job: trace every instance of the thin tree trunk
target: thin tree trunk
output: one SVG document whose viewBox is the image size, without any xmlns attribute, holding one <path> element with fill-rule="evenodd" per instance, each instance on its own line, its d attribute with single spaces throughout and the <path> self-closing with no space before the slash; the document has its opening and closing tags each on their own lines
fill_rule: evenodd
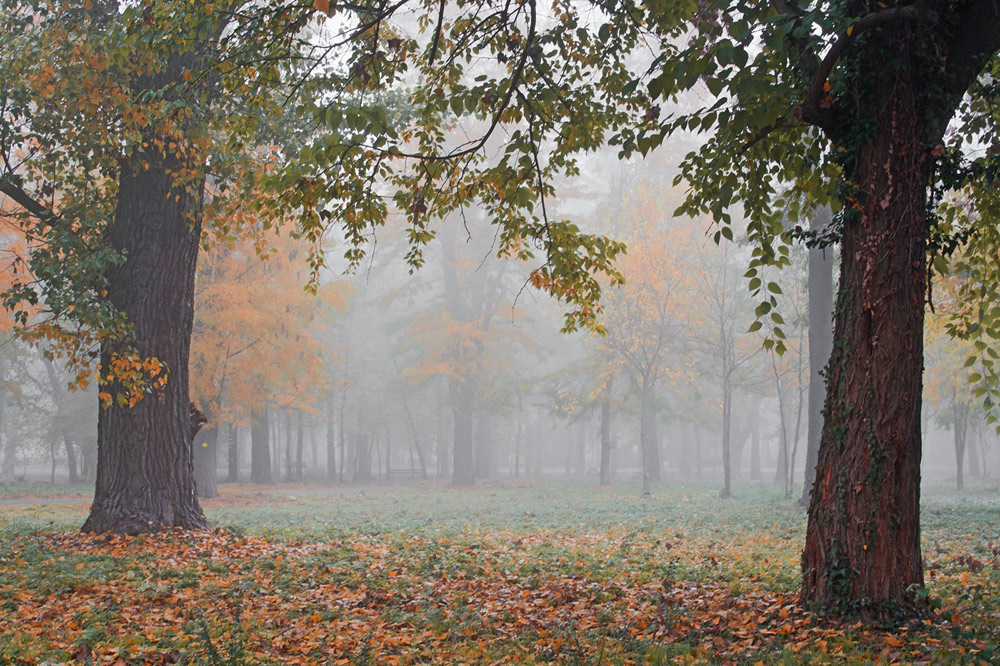
<svg viewBox="0 0 1000 666">
<path fill-rule="evenodd" d="M 265 407 L 253 415 L 253 423 L 251 427 L 251 482 L 257 484 L 273 484 L 270 441 L 271 430 L 268 411 Z"/>
<path fill-rule="evenodd" d="M 956 460 L 956 484 L 958 490 L 964 490 L 964 457 L 966 450 L 966 439 L 968 420 L 968 410 L 966 406 L 961 404 L 954 400 L 952 404 L 953 423 L 954 445 Z"/>
<path fill-rule="evenodd" d="M 523 427 L 522 418 L 523 420 L 523 414 L 520 410 L 516 427 L 513 456 L 513 476 L 516 480 L 520 475 L 521 450 Z"/>
<path fill-rule="evenodd" d="M 216 475 L 218 430 L 216 426 L 202 431 L 193 441 L 193 455 L 196 490 L 200 499 L 213 498 L 218 496 L 217 480 Z"/>
<path fill-rule="evenodd" d="M 356 434 L 355 443 L 355 468 L 354 481 L 366 481 L 371 480 L 372 476 L 371 469 L 371 454 L 369 440 L 368 436 L 362 432 Z"/>
<path fill-rule="evenodd" d="M 274 479 L 281 479 L 281 448 L 280 425 L 280 411 L 268 409 L 268 416 L 269 430 L 268 434 L 270 446 L 271 476 Z"/>
<path fill-rule="evenodd" d="M 658 445 L 655 440 L 656 434 L 653 421 L 656 417 L 651 404 L 653 389 L 643 381 L 640 397 L 640 445 L 642 452 L 642 467 L 644 493 L 648 490 L 649 483 L 661 480 Z"/>
<path fill-rule="evenodd" d="M 74 445 L 69 433 L 68 418 L 66 407 L 65 386 L 61 384 L 55 370 L 54 363 L 43 355 L 43 361 L 49 386 L 56 409 L 56 420 L 58 424 L 58 436 L 62 441 L 66 454 L 69 480 L 69 484 L 76 484 L 79 479 L 76 453 Z"/>
<path fill-rule="evenodd" d="M 723 381 L 722 446 L 722 459 L 724 479 L 724 486 L 720 496 L 727 498 L 731 496 L 732 492 L 731 463 L 731 433 L 732 411 L 732 392 L 729 386 L 728 373 Z"/>
<path fill-rule="evenodd" d="M 980 461 L 980 453 L 978 443 L 974 441 L 968 444 L 967 448 L 969 463 L 969 472 L 971 477 L 980 477 L 984 476 L 983 471 L 983 467 Z"/>
<path fill-rule="evenodd" d="M 452 481 L 455 485 L 464 486 L 474 485 L 475 471 L 473 456 L 473 418 L 471 404 L 464 388 L 452 389 L 452 405 L 454 422 L 453 457 L 453 468 Z"/>
<path fill-rule="evenodd" d="M 804 385 L 804 367 L 802 351 L 805 331 L 800 329 L 797 364 L 797 384 L 798 388 L 796 406 L 796 417 L 789 460 L 788 485 L 786 492 L 786 496 L 790 496 L 794 485 L 795 463 L 797 455 L 800 436 L 803 412 L 804 396 L 806 389 Z"/>
<path fill-rule="evenodd" d="M 332 397 L 327 406 L 326 448 L 327 452 L 327 479 L 329 483 L 340 479 L 337 462 L 336 435 L 334 413 L 336 407 Z"/>
<path fill-rule="evenodd" d="M 601 420 L 600 424 L 601 440 L 600 475 L 600 485 L 611 485 L 611 471 L 610 467 L 611 457 L 611 405 L 610 396 L 605 396 L 601 404 Z"/>
<path fill-rule="evenodd" d="M 476 441 L 476 477 L 481 478 L 493 478 L 495 474 L 495 455 L 492 434 L 492 415 L 486 405 L 481 405 L 478 413 Z"/>
<path fill-rule="evenodd" d="M 344 425 L 345 421 L 346 389 L 341 396 L 338 427 L 338 431 L 340 442 L 340 463 L 338 469 L 338 482 L 343 484 L 345 476 L 346 440 Z"/>
<path fill-rule="evenodd" d="M 823 372 L 829 361 L 832 348 L 833 326 L 833 247 L 808 249 L 808 339 L 809 363 L 810 372 L 808 394 L 807 442 L 803 491 L 799 504 L 803 507 L 808 505 L 815 479 L 815 469 L 823 426 L 823 405 L 826 389 Z M 832 221 L 832 210 L 827 206 L 814 212 L 810 225 L 810 231 L 816 233 L 824 231 Z"/>
<path fill-rule="evenodd" d="M 284 479 L 286 482 L 294 479 L 293 455 L 294 451 L 292 433 L 293 430 L 291 410 L 284 410 L 283 418 L 284 420 L 284 435 L 283 439 L 284 445 L 285 472 Z"/>
<path fill-rule="evenodd" d="M 419 439 L 418 431 L 411 411 L 407 400 L 403 398 L 404 409 L 407 415 L 409 425 L 411 434 L 411 470 L 413 466 L 413 449 L 415 449 L 419 460 L 421 475 L 423 479 L 427 479 L 427 468 L 424 453 L 421 445 Z"/>
<path fill-rule="evenodd" d="M 227 429 L 228 440 L 227 441 L 227 464 L 228 472 L 227 481 L 231 483 L 239 483 L 239 447 L 238 443 L 239 439 L 239 434 L 238 427 L 230 422 Z"/>
<path fill-rule="evenodd" d="M 311 455 L 310 454 L 311 465 L 314 470 L 319 470 L 318 446 L 317 433 L 316 434 L 317 427 L 314 419 L 310 419 L 309 432 L 309 439 Z"/>
<path fill-rule="evenodd" d="M 295 479 L 300 480 L 304 477 L 303 459 L 304 437 L 304 419 L 302 410 L 297 410 L 297 422 L 295 468 Z"/>
<path fill-rule="evenodd" d="M 756 402 L 751 409 L 750 422 L 751 451 L 750 472 L 750 479 L 756 481 L 760 481 L 762 477 L 761 468 L 760 431 L 759 402 Z"/>
</svg>

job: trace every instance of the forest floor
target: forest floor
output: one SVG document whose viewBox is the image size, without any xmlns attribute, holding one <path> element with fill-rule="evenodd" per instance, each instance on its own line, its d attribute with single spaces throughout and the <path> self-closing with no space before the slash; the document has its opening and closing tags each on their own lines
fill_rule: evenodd
<svg viewBox="0 0 1000 666">
<path fill-rule="evenodd" d="M 222 485 L 219 498 L 203 501 L 213 531 L 126 538 L 78 534 L 90 500 L 4 506 L 0 515 L 0 664 L 195 664 L 240 666 L 255 664 L 897 664 L 1000 664 L 1000 489 L 983 485 L 960 494 L 943 488 L 925 489 L 922 523 L 928 589 L 936 616 L 889 629 L 826 620 L 798 606 L 799 554 L 804 536 L 805 512 L 768 485 L 741 485 L 733 499 L 721 499 L 714 484 L 665 484 L 643 499 L 632 486 L 598 487 L 590 483 L 498 483 L 465 490 L 431 482 L 411 485 L 350 487 Z M 22 499 L 46 500 L 36 492 L 19 494 Z"/>
</svg>

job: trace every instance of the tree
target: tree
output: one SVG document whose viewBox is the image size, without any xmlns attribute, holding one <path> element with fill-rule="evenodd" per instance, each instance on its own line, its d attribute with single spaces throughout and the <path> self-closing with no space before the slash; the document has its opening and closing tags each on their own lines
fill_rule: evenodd
<svg viewBox="0 0 1000 666">
<path fill-rule="evenodd" d="M 686 331 L 692 323 L 687 316 L 693 288 L 686 258 L 694 247 L 691 230 L 681 223 L 669 223 L 663 219 L 662 200 L 668 195 L 664 190 L 642 186 L 631 193 L 622 213 L 633 221 L 633 237 L 629 239 L 631 250 L 618 264 L 626 280 L 624 286 L 606 292 L 601 322 L 605 333 L 598 343 L 611 355 L 617 357 L 640 403 L 640 436 L 643 472 L 643 492 L 648 494 L 650 482 L 661 480 L 661 457 L 655 427 L 657 413 L 654 405 L 657 385 L 663 379 L 677 374 L 679 369 L 668 364 L 668 354 L 679 349 Z"/>
<path fill-rule="evenodd" d="M 4 17 L 2 28 L 7 49 L 0 73 L 7 104 L 0 133 L 4 163 L 0 189 L 22 207 L 21 223 L 28 236 L 39 241 L 27 260 L 36 281 L 18 283 L 4 293 L 5 305 L 44 303 L 41 319 L 18 321 L 26 338 L 51 340 L 86 377 L 98 355 L 102 404 L 98 428 L 98 467 L 95 500 L 84 530 L 139 533 L 171 526 L 193 528 L 207 525 L 194 494 L 187 368 L 192 323 L 195 267 L 201 236 L 209 152 L 217 184 L 224 189 L 257 117 L 275 106 L 265 91 L 280 72 L 252 67 L 246 57 L 246 30 L 270 20 L 265 29 L 284 36 L 252 46 L 254 56 L 289 54 L 289 38 L 298 30 L 261 6 L 246 13 L 232 13 L 232 3 L 203 3 L 197 7 L 177 2 L 116 3 L 99 1 L 76 7 L 40 0 L 22 4 Z M 226 111 L 242 104 L 242 113 L 228 115 L 218 103 L 220 88 L 232 90 Z M 216 136 L 228 132 L 228 142 L 214 143 Z"/>
<path fill-rule="evenodd" d="M 800 504 L 807 507 L 815 478 L 815 471 L 824 420 L 823 405 L 826 385 L 823 373 L 829 360 L 832 349 L 833 285 L 833 247 L 811 247 L 808 254 L 808 338 L 809 368 L 807 437 L 805 476 Z M 832 224 L 832 211 L 828 208 L 821 208 L 812 215 L 810 222 L 810 231 L 817 236 L 824 233 Z"/>
<path fill-rule="evenodd" d="M 685 163 L 685 174 L 695 191 L 685 210 L 712 212 L 723 225 L 718 233 L 726 235 L 729 205 L 741 203 L 757 250 L 751 278 L 782 260 L 776 249 L 782 212 L 805 215 L 814 203 L 833 196 L 840 210 L 837 231 L 842 250 L 833 350 L 827 379 L 826 424 L 820 448 L 803 559 L 803 600 L 843 613 L 872 617 L 919 611 L 917 591 L 923 586 L 919 533 L 920 394 L 924 297 L 927 292 L 927 249 L 941 243 L 927 217 L 938 201 L 929 194 L 972 181 L 992 168 L 993 158 L 985 155 L 954 171 L 943 167 L 963 161 L 963 145 L 996 122 L 988 100 L 996 93 L 979 74 L 995 70 L 1000 39 L 1000 7 L 989 1 L 890 3 L 835 1 L 810 4 L 784 0 L 765 4 L 704 3 L 693 24 L 694 34 L 688 42 L 667 44 L 653 66 L 648 88 L 653 97 L 668 97 L 704 81 L 715 101 L 706 109 L 665 119 L 659 131 L 623 137 L 627 147 L 649 150 L 673 132 L 693 126 L 712 132 L 708 142 Z M 945 129 L 956 118 L 963 130 L 944 142 Z M 760 316 L 768 315 L 774 305 L 765 295 Z M 776 194 L 780 180 L 789 185 L 785 195 Z"/>
<path fill-rule="evenodd" d="M 492 50 L 515 76 L 496 73 L 488 86 L 452 85 L 448 99 L 435 86 L 411 89 L 412 124 L 403 131 L 381 95 L 365 96 L 399 81 L 413 58 L 431 79 L 440 49 L 446 68 L 461 67 L 452 53 L 460 44 L 434 39 L 424 49 L 393 32 L 388 20 L 403 4 L 288 6 L 284 3 L 94 2 L 79 6 L 36 0 L 3 16 L 4 55 L 0 75 L 7 101 L 0 134 L 5 160 L 0 189 L 23 206 L 23 225 L 44 242 L 29 258 L 38 281 L 14 284 L 4 295 L 5 306 L 44 303 L 45 326 L 19 318 L 26 336 L 55 340 L 84 375 L 93 368 L 91 351 L 100 348 L 102 396 L 97 495 L 87 529 L 131 532 L 206 525 L 194 495 L 188 423 L 187 361 L 195 266 L 204 205 L 203 187 L 210 162 L 216 184 L 240 189 L 232 164 L 256 141 L 255 129 L 281 106 L 298 106 L 304 134 L 319 137 L 270 179 L 277 209 L 299 211 L 300 230 L 317 248 L 311 255 L 315 271 L 323 264 L 318 247 L 325 229 L 339 222 L 349 242 L 348 260 L 359 262 L 367 231 L 384 224 L 388 210 L 380 182 L 395 186 L 392 198 L 409 222 L 411 266 L 421 265 L 420 248 L 432 238 L 427 221 L 479 200 L 501 229 L 496 253 L 527 260 L 542 252 L 534 283 L 571 303 L 566 326 L 592 323 L 599 288 L 592 274 L 603 270 L 615 274 L 610 262 L 622 247 L 541 213 L 523 214 L 553 191 L 536 177 L 574 170 L 573 152 L 595 145 L 622 116 L 620 100 L 604 100 L 590 81 L 595 70 L 616 89 L 624 85 L 624 67 L 597 57 L 611 48 L 588 38 L 573 46 L 588 58 L 553 71 L 538 56 L 542 34 L 580 39 L 573 16 L 541 29 L 534 4 L 488 9 L 502 29 L 476 41 L 476 48 Z M 587 103 L 572 110 L 575 121 L 586 108 L 587 126 L 564 136 L 543 169 L 539 155 L 548 137 L 557 136 L 570 117 L 564 110 L 542 116 L 527 99 L 549 88 L 553 73 Z M 473 149 L 453 151 L 440 142 L 450 109 L 490 124 Z M 509 157 L 479 169 L 479 156 L 502 116 L 505 121 L 530 120 L 530 130 L 511 137 Z M 329 44 L 296 40 L 300 30 L 328 14 L 338 19 Z M 272 92 L 287 75 L 297 78 L 280 101 Z M 158 280 L 147 298 L 130 289 L 144 280 Z M 346 44 L 349 52 L 327 68 L 322 59 Z M 516 62 L 507 61 L 504 51 L 520 49 Z M 318 86 L 341 93 L 331 100 Z M 409 171 L 409 164 L 433 165 Z M 158 390 L 157 400 L 141 399 Z M 515 153 L 530 159 L 509 161 Z"/>
<path fill-rule="evenodd" d="M 328 388 L 325 362 L 326 349 L 317 338 L 335 315 L 346 307 L 343 283 L 327 281 L 312 295 L 302 288 L 308 279 L 308 245 L 281 233 L 281 227 L 264 230 L 259 221 L 251 227 L 260 230 L 252 236 L 238 242 L 217 245 L 201 256 L 197 277 L 198 301 L 190 361 L 192 396 L 209 417 L 202 462 L 205 467 L 204 479 L 215 474 L 217 429 L 222 423 L 249 426 L 253 416 L 271 406 L 316 412 L 315 397 Z"/>
<path fill-rule="evenodd" d="M 948 332 L 949 324 L 954 321 L 960 300 L 959 296 L 965 289 L 962 273 L 954 273 L 938 281 L 935 291 L 935 310 L 927 319 L 925 334 L 925 352 L 926 380 L 924 386 L 925 406 L 935 414 L 937 422 L 952 430 L 956 465 L 956 485 L 958 490 L 964 489 L 965 454 L 969 453 L 970 472 L 974 473 L 979 461 L 975 444 L 969 447 L 968 436 L 970 428 L 975 429 L 977 417 L 977 399 L 975 394 L 977 377 L 973 376 L 970 385 L 970 359 L 981 361 L 979 351 L 971 340 L 954 339 Z M 956 257 L 955 265 L 963 263 L 961 257 Z"/>
<path fill-rule="evenodd" d="M 749 370 L 751 363 L 759 354 L 761 349 L 757 338 L 749 336 L 746 324 L 749 300 L 743 291 L 735 288 L 739 274 L 732 246 L 726 245 L 720 250 L 706 243 L 696 246 L 694 254 L 701 279 L 696 282 L 695 290 L 700 322 L 706 333 L 702 337 L 705 347 L 711 351 L 706 370 L 718 378 L 721 402 L 721 442 L 724 480 L 721 495 L 729 498 L 732 493 L 732 479 L 734 468 L 739 466 L 739 459 L 733 462 L 733 415 L 737 391 L 758 382 Z M 743 434 L 744 441 L 749 432 Z"/>
</svg>

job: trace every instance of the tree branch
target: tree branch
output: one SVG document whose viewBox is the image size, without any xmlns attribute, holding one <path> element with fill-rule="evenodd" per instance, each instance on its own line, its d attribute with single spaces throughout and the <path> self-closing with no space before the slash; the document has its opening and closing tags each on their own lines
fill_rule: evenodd
<svg viewBox="0 0 1000 666">
<path fill-rule="evenodd" d="M 809 48 L 808 41 L 802 37 L 789 37 L 788 40 L 794 45 L 807 78 L 813 78 L 819 65 L 819 57 Z M 801 9 L 787 0 L 772 0 L 772 5 L 778 13 L 795 17 L 793 29 L 800 27 L 805 19 Z"/>
<path fill-rule="evenodd" d="M 971 84 L 983 69 L 988 61 L 1000 50 L 1000 4 L 995 0 L 980 0 L 968 4 L 954 22 L 957 27 L 949 42 L 945 64 L 944 83 L 948 99 L 945 108 L 954 109 L 959 103 Z M 939 131 L 943 132 L 950 118 L 941 118 Z"/>
<path fill-rule="evenodd" d="M 525 41 L 525 46 L 511 75 L 510 82 L 502 100 L 499 106 L 493 115 L 490 125 L 481 137 L 462 148 L 457 148 L 443 155 L 427 155 L 419 153 L 400 152 L 395 154 L 404 157 L 417 159 L 429 162 L 446 161 L 463 157 L 475 153 L 484 146 L 499 125 L 504 112 L 508 109 L 517 88 L 521 83 L 527 60 L 535 45 L 537 14 L 536 4 L 535 0 L 529 0 L 527 4 L 529 9 L 529 23 Z"/>
<path fill-rule="evenodd" d="M 53 225 L 59 221 L 59 217 L 44 205 L 40 203 L 25 192 L 15 178 L 7 176 L 0 178 L 0 190 L 30 214 L 45 222 Z"/>
<path fill-rule="evenodd" d="M 838 37 L 836 41 L 819 64 L 805 99 L 795 110 L 795 118 L 829 131 L 832 125 L 832 114 L 820 106 L 825 92 L 824 87 L 839 57 L 857 36 L 869 29 L 887 23 L 902 20 L 910 20 L 934 23 L 937 19 L 937 14 L 929 9 L 922 2 L 917 4 L 887 8 L 864 16 L 847 28 L 846 32 Z"/>
<path fill-rule="evenodd" d="M 439 5 L 439 9 L 436 26 L 432 42 L 428 60 L 428 64 L 432 65 L 436 57 L 439 45 L 443 24 L 446 4 L 446 0 L 440 0 Z"/>
</svg>

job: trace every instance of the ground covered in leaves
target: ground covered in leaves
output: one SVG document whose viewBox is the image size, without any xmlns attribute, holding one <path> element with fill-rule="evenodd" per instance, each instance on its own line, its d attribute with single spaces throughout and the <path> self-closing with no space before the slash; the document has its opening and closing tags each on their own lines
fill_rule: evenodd
<svg viewBox="0 0 1000 666">
<path fill-rule="evenodd" d="M 735 664 L 1000 663 L 1000 489 L 983 487 L 963 495 L 925 493 L 923 546 L 936 618 L 892 629 L 828 622 L 796 606 L 799 558 L 805 513 L 766 487 L 745 487 L 736 499 L 720 500 L 713 485 L 670 486 L 644 500 L 623 487 L 604 489 L 585 484 L 501 485 L 465 490 L 430 484 L 413 487 L 327 489 L 317 486 L 224 486 L 222 497 L 205 502 L 214 531 L 127 538 L 75 534 L 86 512 L 86 501 L 2 506 L 0 549 L 0 663 L 159 664 Z"/>
</svg>

